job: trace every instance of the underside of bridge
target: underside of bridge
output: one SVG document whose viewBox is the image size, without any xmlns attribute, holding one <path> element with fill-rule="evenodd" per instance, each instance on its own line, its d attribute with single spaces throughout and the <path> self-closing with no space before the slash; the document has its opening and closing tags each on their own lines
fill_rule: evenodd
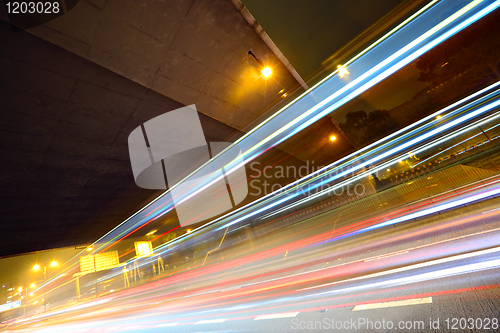
<svg viewBox="0 0 500 333">
<path fill-rule="evenodd" d="M 196 105 L 207 141 L 234 141 L 276 108 L 307 87 L 302 79 L 240 1 L 166 1 L 131 2 L 87 0 L 81 1 L 65 14 L 42 25 L 38 25 L 24 31 L 10 25 L 2 6 L 0 16 L 0 67 L 0 87 L 2 115 L 0 122 L 1 195 L 0 256 L 29 252 L 93 242 L 162 192 L 142 189 L 135 184 L 129 158 L 127 139 L 131 131 L 149 119 L 185 105 Z M 351 148 L 341 143 L 335 152 L 323 142 L 337 130 L 331 118 L 327 117 L 272 152 L 277 156 L 287 156 L 291 164 L 302 164 L 315 160 L 319 166 L 323 156 L 344 155 Z M 248 51 L 273 68 L 273 76 L 269 79 L 262 77 L 260 65 Z M 303 142 L 307 142 L 309 147 L 292 157 Z"/>
</svg>

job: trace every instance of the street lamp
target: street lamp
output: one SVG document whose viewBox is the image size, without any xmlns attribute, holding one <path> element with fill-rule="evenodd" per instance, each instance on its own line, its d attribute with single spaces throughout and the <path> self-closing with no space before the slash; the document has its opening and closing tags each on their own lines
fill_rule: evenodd
<svg viewBox="0 0 500 333">
<path fill-rule="evenodd" d="M 149 232 L 145 235 L 147 236 L 151 236 L 154 235 L 157 231 L 158 230 L 153 230 Z"/>
<path fill-rule="evenodd" d="M 335 141 L 336 139 L 336 137 L 335 136 L 331 136 L 330 139 L 330 141 Z"/>
<path fill-rule="evenodd" d="M 257 62 L 261 67 L 261 74 L 266 78 L 272 75 L 272 69 L 268 66 L 264 65 L 262 61 L 257 58 L 252 52 L 253 51 L 248 51 L 248 55 L 249 54 L 254 57 Z"/>
<path fill-rule="evenodd" d="M 267 66 L 265 67 L 261 70 L 262 75 L 265 77 L 267 77 L 271 75 L 272 73 L 272 71 L 270 67 Z"/>
<path fill-rule="evenodd" d="M 25 288 L 24 289 L 21 285 L 18 289 L 18 290 L 20 297 L 21 301 L 24 297 L 22 294 L 23 289 L 26 297 L 25 301 L 25 305 L 23 308 L 23 313 L 25 317 L 26 315 L 26 310 L 29 305 L 29 298 L 34 296 L 33 292 L 30 292 L 29 290 L 30 288 L 33 289 L 36 287 L 35 283 L 31 283 L 30 285 Z"/>
<path fill-rule="evenodd" d="M 45 302 L 46 296 L 46 282 L 47 278 L 46 277 L 47 265 L 44 265 L 43 267 L 44 281 L 44 294 L 43 298 L 44 306 L 44 311 L 46 311 L 46 300 Z M 36 264 L 32 267 L 32 271 L 37 272 L 38 272 L 41 270 L 42 266 L 38 264 Z M 52 268 L 54 268 L 58 266 L 59 264 L 56 260 L 52 260 L 49 264 L 48 266 Z"/>
<path fill-rule="evenodd" d="M 95 290 L 95 296 L 96 298 L 98 294 L 97 277 L 96 268 L 96 264 L 95 253 L 92 254 L 93 262 L 94 274 L 94 278 L 95 284 L 94 282 Z M 94 249 L 93 245 L 90 246 L 86 248 L 87 253 L 88 252 L 92 252 Z M 80 297 L 79 294 L 79 283 L 77 278 L 77 290 L 78 298 Z"/>
</svg>

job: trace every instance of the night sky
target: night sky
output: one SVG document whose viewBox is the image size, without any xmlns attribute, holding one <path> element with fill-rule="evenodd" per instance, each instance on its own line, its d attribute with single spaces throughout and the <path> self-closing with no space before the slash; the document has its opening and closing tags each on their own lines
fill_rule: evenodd
<svg viewBox="0 0 500 333">
<path fill-rule="evenodd" d="M 243 3 L 261 26 L 302 77 L 305 79 L 321 66 L 322 62 L 345 45 L 404 1 L 400 0 L 316 0 L 312 1 L 296 0 L 275 0 L 271 1 L 253 0 L 242 0 Z"/>
</svg>

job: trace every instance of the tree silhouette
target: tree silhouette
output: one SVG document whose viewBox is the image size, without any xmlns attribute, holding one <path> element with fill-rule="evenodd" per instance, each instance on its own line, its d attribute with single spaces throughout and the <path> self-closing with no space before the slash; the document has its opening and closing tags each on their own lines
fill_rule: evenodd
<svg viewBox="0 0 500 333">
<path fill-rule="evenodd" d="M 367 145 L 395 131 L 399 126 L 386 110 L 375 110 L 368 113 L 362 109 L 358 111 L 352 111 L 347 113 L 345 122 L 340 123 L 341 128 L 352 143 L 358 149 Z"/>
<path fill-rule="evenodd" d="M 496 11 L 423 55 L 416 61 L 416 66 L 421 72 L 419 80 L 430 83 L 430 89 L 435 90 L 436 94 L 447 99 L 454 98 L 473 89 L 475 90 L 484 86 L 493 81 L 500 79 L 500 33 L 500 12 Z"/>
</svg>

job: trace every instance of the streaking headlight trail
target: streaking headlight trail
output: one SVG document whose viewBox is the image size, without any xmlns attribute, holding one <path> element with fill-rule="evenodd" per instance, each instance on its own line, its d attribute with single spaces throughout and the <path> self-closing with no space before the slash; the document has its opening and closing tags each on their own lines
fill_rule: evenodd
<svg viewBox="0 0 500 333">
<path fill-rule="evenodd" d="M 472 1 L 457 10 L 455 1 L 442 1 L 426 7 L 410 20 L 405 22 L 375 43 L 353 61 L 346 63 L 351 74 L 340 80 L 335 72 L 280 110 L 235 142 L 241 149 L 244 163 L 248 163 L 271 147 L 281 142 L 347 102 L 389 76 L 421 55 L 496 9 L 500 5 L 500 1 Z M 165 214 L 174 208 L 168 191 L 125 221 L 98 241 L 103 244 L 119 239 L 148 222 Z M 199 184 L 183 195 L 179 202 L 184 202 L 212 184 L 219 179 L 208 179 L 203 183 Z M 202 167 L 184 179 L 194 179 L 205 172 Z M 227 171 L 240 167 L 231 163 L 226 166 Z M 217 155 L 222 156 L 226 150 Z M 101 250 L 107 246 L 100 245 Z"/>
</svg>

